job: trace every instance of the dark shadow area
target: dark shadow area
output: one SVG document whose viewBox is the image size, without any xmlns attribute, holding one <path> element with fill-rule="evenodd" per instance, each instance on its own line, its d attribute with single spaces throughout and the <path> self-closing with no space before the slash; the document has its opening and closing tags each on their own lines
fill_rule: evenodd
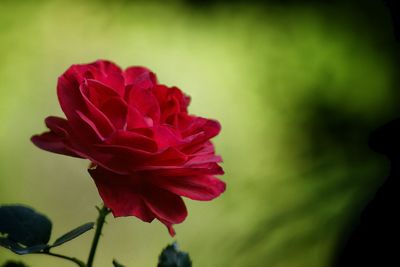
<svg viewBox="0 0 400 267">
<path fill-rule="evenodd" d="M 389 175 L 371 200 L 363 210 L 360 217 L 354 220 L 352 227 L 349 227 L 347 234 L 342 235 L 343 238 L 334 266 L 398 266 L 400 262 L 398 255 L 397 242 L 400 236 L 399 227 L 400 220 L 398 214 L 400 206 L 399 184 L 400 174 L 400 119 L 396 119 L 380 128 L 372 133 L 370 141 L 371 148 L 377 152 L 385 155 L 391 162 L 391 167 Z"/>
<path fill-rule="evenodd" d="M 386 0 L 385 2 L 388 8 L 392 18 L 393 25 L 394 31 L 397 41 L 400 41 L 400 6 L 399 1 L 393 0 Z"/>
</svg>

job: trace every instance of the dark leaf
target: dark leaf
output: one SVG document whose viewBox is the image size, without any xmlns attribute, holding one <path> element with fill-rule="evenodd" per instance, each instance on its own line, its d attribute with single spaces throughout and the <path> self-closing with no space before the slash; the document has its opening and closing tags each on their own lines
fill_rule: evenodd
<svg viewBox="0 0 400 267">
<path fill-rule="evenodd" d="M 192 265 L 190 258 L 188 254 L 179 250 L 177 243 L 173 243 L 172 245 L 169 245 L 164 249 L 159 257 L 159 260 L 158 267 L 191 267 Z"/>
<path fill-rule="evenodd" d="M 16 205 L 5 205 L 0 207 L 0 233 L 4 235 L 2 238 L 29 247 L 45 244 L 49 241 L 52 227 L 51 221 L 45 216 L 36 212 L 32 209 L 24 206 Z"/>
<path fill-rule="evenodd" d="M 60 237 L 55 241 L 53 245 L 49 246 L 51 247 L 55 247 L 58 246 L 75 238 L 92 229 L 93 229 L 94 225 L 93 221 L 89 223 L 87 223 L 74 229 Z"/>
<path fill-rule="evenodd" d="M 124 267 L 126 266 L 122 265 L 119 263 L 114 259 L 113 262 L 113 266 L 116 267 Z"/>
<path fill-rule="evenodd" d="M 43 244 L 36 245 L 28 247 L 24 247 L 12 240 L 5 238 L 0 238 L 0 246 L 2 246 L 8 249 L 9 249 L 15 253 L 21 255 L 32 253 L 36 253 L 41 251 L 48 247 L 47 245 Z"/>
<path fill-rule="evenodd" d="M 8 261 L 1 266 L 3 267 L 29 267 L 26 265 L 22 262 L 10 261 Z"/>
</svg>

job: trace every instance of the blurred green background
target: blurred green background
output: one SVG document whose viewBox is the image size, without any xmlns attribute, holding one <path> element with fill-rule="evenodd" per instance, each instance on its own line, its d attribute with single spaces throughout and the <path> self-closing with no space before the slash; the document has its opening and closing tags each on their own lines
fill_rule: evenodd
<svg viewBox="0 0 400 267">
<path fill-rule="evenodd" d="M 89 62 L 99 59 L 109 59 L 122 66 L 143 65 L 153 69 L 162 83 L 178 86 L 193 98 L 189 112 L 221 120 L 223 131 L 215 140 L 217 150 L 223 157 L 227 192 L 213 202 L 186 201 L 190 214 L 183 224 L 176 226 L 176 239 L 198 267 L 265 267 L 328 267 L 346 230 L 382 182 L 387 172 L 385 159 L 369 150 L 367 140 L 369 132 L 397 115 L 397 86 L 398 57 L 387 10 L 381 1 L 364 1 L 361 6 L 344 1 L 328 1 L 318 5 L 316 1 L 270 1 L 266 4 L 240 1 L 147 1 L 0 1 L 0 203 L 25 203 L 48 215 L 53 221 L 53 239 L 73 228 L 96 217 L 94 206 L 101 203 L 95 186 L 87 172 L 88 162 L 40 151 L 30 143 L 30 136 L 45 131 L 43 120 L 48 115 L 63 116 L 56 98 L 56 78 L 72 64 Z M 159 222 L 148 224 L 132 218 L 108 219 L 95 262 L 96 266 L 110 266 L 113 257 L 130 267 L 155 266 L 161 249 L 173 240 Z M 0 264 L 10 258 L 22 260 L 33 266 L 72 266 L 69 262 L 38 255 L 20 257 L 0 248 Z M 55 250 L 60 253 L 86 259 L 93 232 Z"/>
</svg>

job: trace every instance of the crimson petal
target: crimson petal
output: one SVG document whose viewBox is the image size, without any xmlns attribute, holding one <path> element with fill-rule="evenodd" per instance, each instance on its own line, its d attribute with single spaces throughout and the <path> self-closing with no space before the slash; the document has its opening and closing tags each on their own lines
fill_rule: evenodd
<svg viewBox="0 0 400 267">
<path fill-rule="evenodd" d="M 46 118 L 45 122 L 47 126 L 51 131 L 50 132 L 46 132 L 40 135 L 34 135 L 30 140 L 37 146 L 45 150 L 56 153 L 74 157 L 81 157 L 72 149 L 70 145 L 67 145 L 69 136 L 68 129 L 68 124 L 66 120 L 62 118 L 50 116 Z"/>
<path fill-rule="evenodd" d="M 149 208 L 162 223 L 166 225 L 172 237 L 176 234 L 171 225 L 180 223 L 184 221 L 187 216 L 187 210 L 185 205 L 181 197 L 166 190 L 156 187 L 147 187 L 149 188 L 144 196 L 146 204 Z"/>
<path fill-rule="evenodd" d="M 106 170 L 100 167 L 88 170 L 95 182 L 101 197 L 107 207 L 111 209 L 113 214 L 115 217 L 128 216 L 135 216 L 146 222 L 151 222 L 155 217 L 152 211 L 148 208 L 144 199 L 140 192 L 142 186 L 138 180 L 139 178 L 120 175 Z"/>
<path fill-rule="evenodd" d="M 125 85 L 137 84 L 140 83 L 148 83 L 150 88 L 151 87 L 157 83 L 157 80 L 155 74 L 153 73 L 148 69 L 144 67 L 137 66 L 133 66 L 126 69 L 123 74 L 125 79 Z"/>
<path fill-rule="evenodd" d="M 210 175 L 206 175 L 202 176 L 180 176 L 173 176 L 165 178 L 158 177 L 154 177 L 151 179 L 152 183 L 169 191 L 175 194 L 182 196 L 187 197 L 194 200 L 207 201 L 211 200 L 217 197 L 225 191 L 226 187 L 224 182 Z"/>
</svg>

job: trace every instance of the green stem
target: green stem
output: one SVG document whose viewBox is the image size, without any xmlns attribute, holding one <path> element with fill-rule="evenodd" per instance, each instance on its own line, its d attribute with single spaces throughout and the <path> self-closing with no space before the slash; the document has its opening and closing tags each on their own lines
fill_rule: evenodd
<svg viewBox="0 0 400 267">
<path fill-rule="evenodd" d="M 42 254 L 51 256 L 55 257 L 60 258 L 71 261 L 75 263 L 80 267 L 86 267 L 85 263 L 80 260 L 76 258 L 70 257 L 64 255 L 48 252 L 42 252 L 37 254 Z"/>
<path fill-rule="evenodd" d="M 106 216 L 112 211 L 106 207 L 107 206 L 103 206 L 100 210 L 98 207 L 99 215 L 96 224 L 96 229 L 91 248 L 87 262 L 86 267 L 92 267 L 97 247 L 101 234 L 103 226 L 104 225 Z"/>
</svg>

